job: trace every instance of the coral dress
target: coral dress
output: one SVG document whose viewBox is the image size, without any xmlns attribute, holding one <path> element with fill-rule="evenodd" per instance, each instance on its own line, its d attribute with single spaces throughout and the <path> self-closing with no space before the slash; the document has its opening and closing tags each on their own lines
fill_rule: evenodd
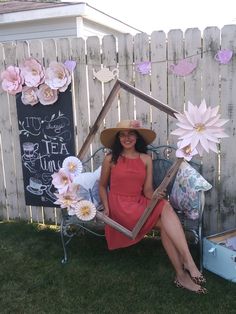
<svg viewBox="0 0 236 314">
<path fill-rule="evenodd" d="M 143 195 L 142 191 L 146 175 L 146 167 L 143 161 L 140 157 L 132 159 L 121 156 L 111 170 L 110 183 L 110 190 L 108 196 L 109 209 L 110 209 L 109 217 L 128 229 L 132 231 L 146 208 L 150 200 Z M 167 201 L 162 198 L 157 204 L 134 240 L 130 238 L 108 225 L 105 228 L 105 232 L 108 248 L 111 250 L 129 246 L 138 242 L 154 227 L 161 213 L 164 206 Z"/>
</svg>

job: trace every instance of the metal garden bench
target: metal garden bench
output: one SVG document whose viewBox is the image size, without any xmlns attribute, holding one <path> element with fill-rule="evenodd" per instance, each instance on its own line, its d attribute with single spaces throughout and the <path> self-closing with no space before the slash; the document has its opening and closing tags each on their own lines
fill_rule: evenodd
<svg viewBox="0 0 236 314">
<path fill-rule="evenodd" d="M 70 216 L 66 209 L 61 209 L 61 222 L 60 231 L 63 250 L 64 255 L 61 262 L 64 264 L 68 262 L 68 256 L 67 249 L 70 242 L 74 237 L 79 235 L 81 236 L 86 232 L 92 233 L 94 236 L 104 237 L 104 229 L 105 223 L 99 219 L 99 214 L 92 221 L 86 222 L 79 220 L 76 215 Z M 202 270 L 202 248 L 203 232 L 202 228 L 203 224 L 204 200 L 204 191 L 198 191 L 198 209 L 198 218 L 193 220 L 193 219 L 188 218 L 184 212 L 177 209 L 175 209 L 178 216 L 184 229 L 188 243 L 197 247 L 199 258 L 199 265 Z M 149 152 L 152 156 L 153 160 L 153 178 L 154 190 L 158 187 L 165 177 L 168 171 L 176 158 L 175 155 L 175 148 L 167 145 L 159 146 L 151 146 L 147 147 Z M 86 171 L 90 171 L 90 166 L 92 160 L 96 166 L 100 166 L 107 150 L 101 147 L 91 156 L 83 162 L 84 170 Z M 201 172 L 201 165 L 197 163 L 190 163 L 197 171 Z M 170 195 L 175 177 L 168 186 L 167 191 L 167 195 Z M 102 212 L 103 209 L 101 205 L 97 207 L 97 212 Z M 93 200 L 92 190 L 91 193 L 91 200 Z"/>
</svg>

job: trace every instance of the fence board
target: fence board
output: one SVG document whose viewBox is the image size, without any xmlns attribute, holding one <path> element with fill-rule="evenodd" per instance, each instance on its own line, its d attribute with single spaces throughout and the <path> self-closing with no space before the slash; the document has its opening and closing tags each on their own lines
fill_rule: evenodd
<svg viewBox="0 0 236 314">
<path fill-rule="evenodd" d="M 29 46 L 29 52 L 31 57 L 35 58 L 42 64 L 44 63 L 43 56 L 42 46 L 42 42 L 39 40 L 33 40 L 28 42 Z M 30 206 L 30 213 L 32 221 L 38 222 L 39 223 L 43 223 L 44 221 L 43 207 L 41 206 Z M 28 206 L 25 207 L 28 208 Z M 27 212 L 29 212 L 28 210 Z"/>
<path fill-rule="evenodd" d="M 229 49 L 233 51 L 233 59 L 227 64 L 220 64 L 221 76 L 221 113 L 223 117 L 229 119 L 229 121 L 225 127 L 227 133 L 230 137 L 228 139 L 224 139 L 221 144 L 221 158 L 220 167 L 221 173 L 220 178 L 221 186 L 219 198 L 220 202 L 220 215 L 221 229 L 224 230 L 235 228 L 236 224 L 236 205 L 235 184 L 236 170 L 235 155 L 232 151 L 232 143 L 236 142 L 235 136 L 236 124 L 236 52 L 236 25 L 232 26 L 226 26 L 222 29 L 221 38 L 221 49 Z"/>
<path fill-rule="evenodd" d="M 208 106 L 214 106 L 219 105 L 220 101 L 219 94 L 219 66 L 214 57 L 217 52 L 220 48 L 220 32 L 218 28 L 214 27 L 210 27 L 204 30 L 203 37 L 203 46 L 202 69 L 202 98 L 205 99 Z M 219 194 L 218 167 L 218 158 L 216 154 L 210 153 L 212 158 L 209 158 L 208 154 L 205 154 L 203 158 L 203 174 L 206 179 L 212 184 L 213 188 L 207 193 L 206 197 L 205 224 L 205 229 L 209 231 L 209 234 L 214 232 L 220 231 L 219 220 L 219 210 L 218 206 L 219 198 L 218 200 Z"/>
<path fill-rule="evenodd" d="M 83 135 L 88 134 L 89 130 L 89 121 L 88 102 L 87 79 L 86 59 L 86 55 L 85 50 L 86 50 L 85 43 L 84 39 L 80 38 L 72 38 L 71 41 L 71 56 L 72 60 L 76 61 L 77 63 L 76 67 L 74 71 L 73 88 L 73 92 L 75 113 L 76 135 L 76 151 L 78 155 L 79 150 L 82 146 L 85 136 Z"/>
<path fill-rule="evenodd" d="M 118 52 L 119 74 L 119 78 L 126 82 L 130 85 L 134 86 L 133 67 L 133 35 L 128 34 L 118 36 Z M 134 96 L 131 94 L 121 89 L 120 94 L 120 120 L 129 119 L 134 119 Z"/>
<path fill-rule="evenodd" d="M 167 104 L 167 69 L 166 48 L 167 50 L 166 43 L 166 34 L 162 31 L 156 31 L 151 34 L 151 94 L 153 95 L 151 96 L 164 103 Z M 163 112 L 157 109 L 152 107 L 152 127 L 157 134 L 157 138 L 155 141 L 155 145 L 166 144 L 167 142 L 167 115 Z"/>
<path fill-rule="evenodd" d="M 29 206 L 25 206 L 25 201 L 24 184 L 23 179 L 22 162 L 21 158 L 18 157 L 22 155 L 20 149 L 19 135 L 18 122 L 16 107 L 16 105 L 12 114 L 11 112 L 11 116 L 14 117 L 13 127 L 14 141 L 15 152 L 16 174 L 18 190 L 18 202 L 20 209 L 20 217 L 24 220 L 29 220 L 30 222 L 31 216 L 31 211 Z M 18 65 L 21 65 L 24 60 L 30 57 L 29 50 L 29 46 L 27 41 L 25 41 L 17 43 L 16 48 L 16 56 Z"/>
<path fill-rule="evenodd" d="M 185 33 L 185 57 L 187 61 L 193 64 L 197 64 L 197 66 L 192 73 L 184 77 L 185 81 L 185 104 L 189 101 L 198 106 L 201 102 L 201 55 L 202 51 L 201 40 L 201 34 L 200 29 L 194 28 L 192 29 L 187 29 Z"/>
<path fill-rule="evenodd" d="M 1 111 L 0 130 L 0 220 L 3 220 L 8 218 L 8 214 L 6 202 L 7 202 L 6 196 L 5 177 L 5 166 L 3 156 L 3 151 L 4 149 L 2 141 L 2 129 L 4 126 L 4 120 Z M 3 45 L 0 45 L 0 72 L 4 71 L 5 69 L 4 52 Z M 0 102 L 2 107 L 8 106 L 7 105 L 8 101 L 7 100 L 7 95 L 0 87 Z"/>
<path fill-rule="evenodd" d="M 103 37 L 102 42 L 102 61 L 103 67 L 108 68 L 111 72 L 115 69 L 117 68 L 117 59 L 116 44 L 116 40 L 114 36 L 112 35 L 108 35 Z M 111 108 L 106 116 L 106 127 L 113 127 L 117 122 L 119 118 L 118 105 L 118 99 L 116 98 L 113 102 Z M 106 101 L 111 91 L 115 81 L 116 81 L 116 76 L 114 79 L 109 82 L 105 83 L 103 83 L 103 88 L 104 96 L 103 103 Z"/>
<path fill-rule="evenodd" d="M 171 30 L 168 34 L 168 105 L 180 112 L 184 111 L 183 110 L 184 104 L 184 78 L 175 74 L 171 73 L 169 68 L 171 64 L 176 64 L 183 59 L 184 55 L 183 32 L 180 30 Z M 168 122 L 168 139 L 170 144 L 176 144 L 176 138 L 169 136 L 170 132 L 176 128 L 176 122 L 174 119 L 170 118 Z"/>
<path fill-rule="evenodd" d="M 149 52 L 149 39 L 148 35 L 144 33 L 141 33 L 134 36 L 134 63 L 135 69 L 134 67 L 135 79 L 135 87 L 148 94 L 150 94 L 150 75 L 148 74 L 142 74 L 137 70 L 137 66 L 142 62 L 148 62 L 150 61 Z M 142 125 L 146 127 L 150 127 L 150 120 L 151 122 L 150 115 L 150 107 L 147 103 L 142 100 L 136 97 L 135 102 L 136 118 L 142 121 Z"/>
<path fill-rule="evenodd" d="M 89 98 L 90 120 L 90 125 L 93 125 L 102 107 L 103 96 L 102 93 L 102 83 L 98 79 L 94 77 L 93 71 L 97 72 L 101 70 L 101 62 L 100 45 L 99 38 L 95 36 L 87 38 L 87 53 L 88 75 L 88 80 Z M 92 145 L 92 151 L 95 151 L 101 146 L 100 141 L 99 134 L 96 134 Z"/>
<path fill-rule="evenodd" d="M 7 218 L 15 219 L 19 219 L 19 212 L 17 196 L 16 171 L 15 167 L 14 144 L 14 136 L 12 132 L 13 127 L 12 122 L 15 123 L 16 107 L 16 102 L 14 96 L 9 95 L 8 101 L 4 102 L 1 107 L 2 131 L 2 136 L 3 156 L 5 172 L 6 187 L 7 201 Z M 4 45 L 4 48 L 6 67 L 10 65 L 16 65 L 16 43 L 8 43 Z"/>
<path fill-rule="evenodd" d="M 57 52 L 57 48 L 56 41 L 53 39 L 47 39 L 42 41 L 43 47 L 43 52 L 45 64 L 45 67 L 48 67 L 51 61 L 56 61 L 58 57 Z M 43 207 L 44 221 L 42 222 L 45 222 L 52 223 L 56 221 L 56 212 L 55 208 L 49 207 Z"/>
</svg>

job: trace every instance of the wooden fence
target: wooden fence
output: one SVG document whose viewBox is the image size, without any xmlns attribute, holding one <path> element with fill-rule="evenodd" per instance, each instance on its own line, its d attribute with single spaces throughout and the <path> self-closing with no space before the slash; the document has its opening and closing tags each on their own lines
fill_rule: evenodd
<svg viewBox="0 0 236 314">
<path fill-rule="evenodd" d="M 150 37 L 146 34 L 138 34 L 134 37 L 127 34 L 121 36 L 117 39 L 111 35 L 103 37 L 101 41 L 96 37 L 89 37 L 86 41 L 80 38 L 69 38 L 37 40 L 26 42 L 17 42 L 2 44 L 0 48 L 0 73 L 9 65 L 16 65 L 30 56 L 35 57 L 46 66 L 53 60 L 64 61 L 69 59 L 77 61 L 73 79 L 73 92 L 74 118 L 76 129 L 76 148 L 78 152 L 103 105 L 115 81 L 101 83 L 98 79 L 94 79 L 93 71 L 97 72 L 105 67 L 112 71 L 115 67 L 119 69 L 119 78 L 129 84 L 134 86 L 178 111 L 183 112 L 185 104 L 189 101 L 196 105 L 200 104 L 202 99 L 206 100 L 207 105 L 215 106 L 220 104 L 220 112 L 223 118 L 230 119 L 225 128 L 230 137 L 222 141 L 219 154 L 205 154 L 202 159 L 203 165 L 203 175 L 213 186 L 212 190 L 206 194 L 205 229 L 208 234 L 231 228 L 236 227 L 236 151 L 235 146 L 236 112 L 235 108 L 236 104 L 236 25 L 230 25 L 219 29 L 215 27 L 206 28 L 203 33 L 196 29 L 189 29 L 184 33 L 180 30 L 172 30 L 167 34 L 161 31 L 154 31 Z M 59 209 L 30 206 L 25 205 L 18 126 L 15 96 L 9 96 L 0 89 L 0 212 L 0 220 L 14 220 L 18 219 L 41 222 L 60 222 Z M 105 118 L 105 127 L 113 126 L 120 119 L 136 118 L 141 119 L 143 124 L 153 128 L 158 134 L 155 144 L 176 144 L 177 138 L 169 134 L 176 128 L 175 119 L 128 93 L 122 90 Z M 191 74 L 184 76 L 179 76 L 170 71 L 169 65 L 177 63 L 184 59 L 197 64 L 196 68 Z M 214 58 L 217 52 L 223 49 L 229 49 L 233 51 L 233 56 L 229 64 L 221 64 Z M 149 74 L 142 74 L 137 69 L 137 65 L 146 61 L 151 62 L 151 70 Z M 91 146 L 91 152 L 100 147 L 99 134 L 97 134 Z"/>
</svg>

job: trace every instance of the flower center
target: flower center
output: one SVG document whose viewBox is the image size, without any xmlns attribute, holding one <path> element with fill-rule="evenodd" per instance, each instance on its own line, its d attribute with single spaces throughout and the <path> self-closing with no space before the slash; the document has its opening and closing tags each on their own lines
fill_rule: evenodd
<svg viewBox="0 0 236 314">
<path fill-rule="evenodd" d="M 185 147 L 184 146 L 183 150 L 186 155 L 187 155 L 191 154 L 192 150 L 190 145 L 189 145 Z"/>
<path fill-rule="evenodd" d="M 75 171 L 76 170 L 76 166 L 72 161 L 71 164 L 70 162 L 68 166 L 70 171 Z"/>
<path fill-rule="evenodd" d="M 86 216 L 90 214 L 90 207 L 88 206 L 84 206 L 81 208 L 81 212 L 82 216 Z"/>
<path fill-rule="evenodd" d="M 201 123 L 199 123 L 195 125 L 194 128 L 195 128 L 197 132 L 201 132 L 205 130 L 205 125 Z"/>
</svg>

